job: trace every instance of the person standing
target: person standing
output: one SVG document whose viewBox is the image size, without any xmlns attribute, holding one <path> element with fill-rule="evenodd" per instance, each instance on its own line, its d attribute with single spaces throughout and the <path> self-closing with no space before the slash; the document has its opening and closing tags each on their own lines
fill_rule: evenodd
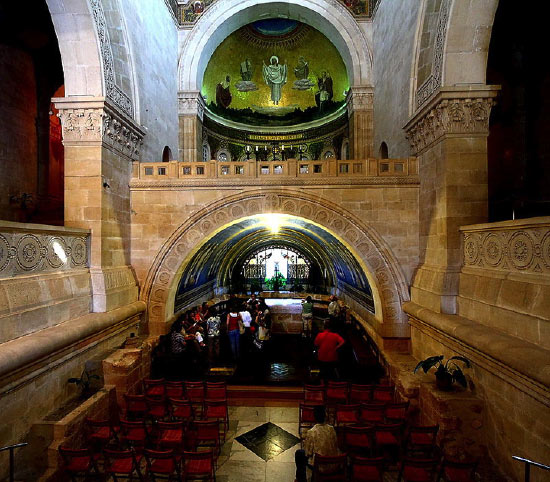
<svg viewBox="0 0 550 482">
<path fill-rule="evenodd" d="M 274 55 L 270 59 L 270 65 L 263 64 L 263 76 L 265 83 L 271 88 L 271 101 L 277 106 L 282 96 L 282 88 L 285 84 L 287 80 L 287 65 L 280 65 L 278 57 Z"/>
<path fill-rule="evenodd" d="M 233 306 L 227 316 L 226 321 L 227 330 L 229 338 L 231 348 L 233 355 L 234 360 L 237 360 L 239 358 L 240 344 L 240 323 L 242 323 L 242 319 L 235 306 Z"/>
<path fill-rule="evenodd" d="M 315 347 L 318 349 L 318 361 L 320 366 L 321 376 L 323 379 L 338 378 L 337 366 L 338 364 L 338 349 L 344 345 L 345 341 L 339 334 L 332 331 L 330 321 L 325 322 L 324 331 L 318 334 L 314 342 Z"/>
<path fill-rule="evenodd" d="M 311 296 L 307 296 L 307 298 L 302 303 L 302 337 L 310 337 L 312 332 L 313 308 L 313 304 Z"/>
</svg>

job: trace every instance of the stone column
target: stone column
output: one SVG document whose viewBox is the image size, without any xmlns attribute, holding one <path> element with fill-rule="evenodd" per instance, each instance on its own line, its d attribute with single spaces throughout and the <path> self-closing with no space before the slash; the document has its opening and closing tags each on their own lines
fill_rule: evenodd
<svg viewBox="0 0 550 482">
<path fill-rule="evenodd" d="M 204 109 L 204 101 L 199 91 L 179 91 L 178 97 L 179 135 L 179 161 L 202 161 L 202 125 Z"/>
<path fill-rule="evenodd" d="M 455 314 L 459 273 L 462 261 L 460 226 L 484 222 L 487 220 L 487 140 L 490 111 L 499 89 L 495 86 L 445 87 L 413 117 L 404 128 L 411 144 L 411 154 L 417 156 L 421 183 L 419 203 L 420 229 L 420 266 L 415 275 L 411 289 L 411 300 L 438 313 Z"/>
<path fill-rule="evenodd" d="M 88 97 L 80 98 L 69 97 L 53 99 L 61 119 L 65 157 L 65 224 L 70 227 L 91 229 L 90 269 L 93 289 L 93 312 L 109 311 L 137 300 L 138 289 L 134 274 L 130 266 L 130 198 L 129 185 L 133 160 L 137 160 L 145 131 L 110 101 L 102 97 Z"/>
<path fill-rule="evenodd" d="M 373 156 L 373 144 L 374 140 L 373 129 L 373 88 L 369 86 L 353 86 L 350 90 L 348 105 L 350 148 L 350 159 L 366 159 Z"/>
</svg>

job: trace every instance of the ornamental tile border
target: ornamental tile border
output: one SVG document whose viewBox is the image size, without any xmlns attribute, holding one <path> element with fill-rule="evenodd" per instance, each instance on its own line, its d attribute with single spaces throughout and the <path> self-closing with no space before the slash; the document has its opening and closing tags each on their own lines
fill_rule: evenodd
<svg viewBox="0 0 550 482">
<path fill-rule="evenodd" d="M 0 231 L 0 279 L 9 278 L 20 275 L 48 272 L 65 271 L 78 268 L 87 268 L 89 261 L 89 235 L 69 235 L 61 233 L 53 233 L 49 234 Z"/>
<path fill-rule="evenodd" d="M 500 271 L 550 275 L 550 224 L 537 227 L 530 227 L 504 228 L 498 229 L 490 228 L 486 231 L 479 231 L 475 232 L 464 230 L 463 235 L 463 259 L 465 267 L 471 267 L 488 268 Z"/>
</svg>

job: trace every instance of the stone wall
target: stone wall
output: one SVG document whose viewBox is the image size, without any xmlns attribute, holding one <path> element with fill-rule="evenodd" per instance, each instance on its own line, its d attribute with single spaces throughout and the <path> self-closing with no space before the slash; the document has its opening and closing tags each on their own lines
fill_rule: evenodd
<svg viewBox="0 0 550 482">
<path fill-rule="evenodd" d="M 139 116 L 137 120 L 146 130 L 147 134 L 144 139 L 142 150 L 144 159 L 161 160 L 164 147 L 168 145 L 175 156 L 178 151 L 177 74 L 178 52 L 178 32 L 173 19 L 164 0 L 151 0 L 137 4 L 134 0 L 119 0 L 125 21 L 130 50 L 133 58 Z"/>
<path fill-rule="evenodd" d="M 33 61 L 30 55 L 19 49 L 5 45 L 0 45 L 0 77 L 2 81 L 2 89 L 0 89 L 0 118 L 3 119 L 0 131 L 0 178 L 2 182 L 2 194 L 0 198 L 0 219 L 15 221 L 26 221 L 26 212 L 21 207 L 22 199 L 10 201 L 10 197 L 20 198 L 23 193 L 31 194 L 36 198 L 37 188 L 37 140 L 35 119 L 37 114 L 37 88 Z"/>
<path fill-rule="evenodd" d="M 402 128 L 406 123 L 409 117 L 410 95 L 416 30 L 421 9 L 423 2 L 412 2 L 405 7 L 401 2 L 381 1 L 377 8 L 376 14 L 373 21 L 374 29 L 374 107 L 374 155 L 378 155 L 380 146 L 383 141 L 387 144 L 390 157 L 407 157 L 410 151 L 409 145 Z"/>
</svg>

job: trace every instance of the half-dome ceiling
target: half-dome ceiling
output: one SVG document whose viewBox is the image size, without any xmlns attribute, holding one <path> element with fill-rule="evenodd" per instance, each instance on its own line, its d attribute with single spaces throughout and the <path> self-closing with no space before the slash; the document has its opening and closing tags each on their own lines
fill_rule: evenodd
<svg viewBox="0 0 550 482">
<path fill-rule="evenodd" d="M 230 34 L 217 48 L 208 62 L 203 79 L 201 91 L 209 112 L 220 118 L 252 126 L 290 126 L 320 120 L 334 114 L 345 105 L 349 83 L 345 64 L 335 46 L 319 31 L 303 23 L 288 19 L 264 19 L 247 25 Z"/>
</svg>

